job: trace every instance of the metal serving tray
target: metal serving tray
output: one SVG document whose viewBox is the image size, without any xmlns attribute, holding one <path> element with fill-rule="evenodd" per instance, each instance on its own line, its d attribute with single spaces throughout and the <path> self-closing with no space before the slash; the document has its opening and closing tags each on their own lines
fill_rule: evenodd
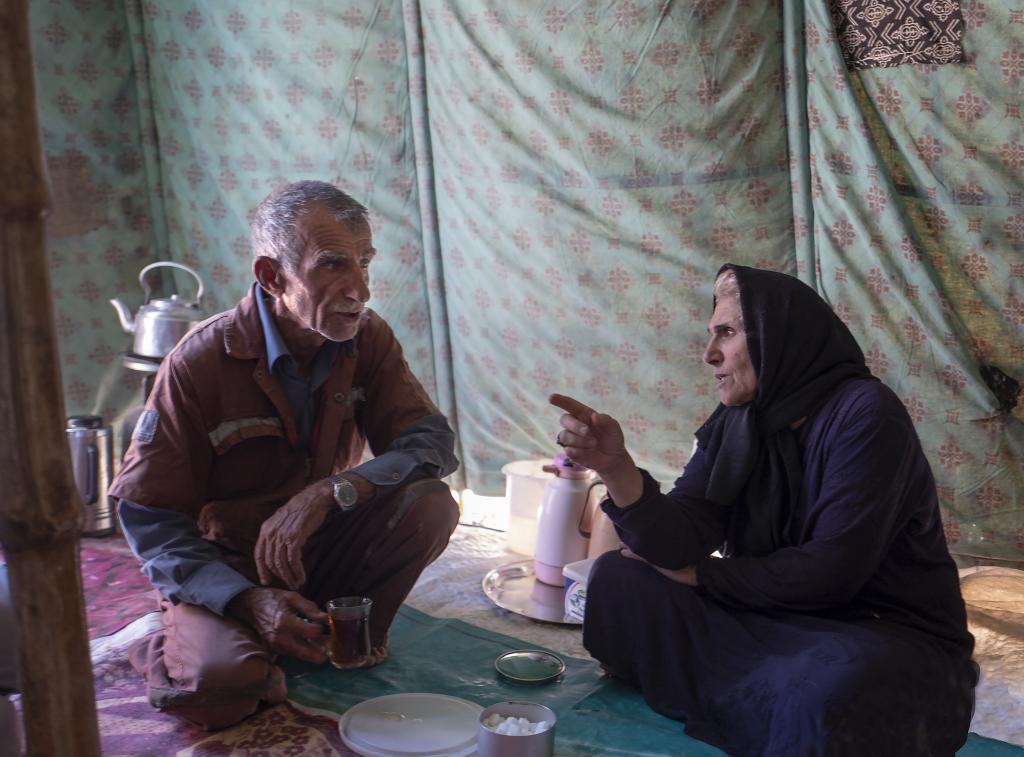
<svg viewBox="0 0 1024 757">
<path fill-rule="evenodd" d="M 488 572 L 483 579 L 482 588 L 487 597 L 499 607 L 537 621 L 572 626 L 581 626 L 580 621 L 566 614 L 564 605 L 565 593 L 565 585 L 557 587 L 546 584 L 536 579 L 533 566 L 533 559 L 506 564 Z"/>
</svg>

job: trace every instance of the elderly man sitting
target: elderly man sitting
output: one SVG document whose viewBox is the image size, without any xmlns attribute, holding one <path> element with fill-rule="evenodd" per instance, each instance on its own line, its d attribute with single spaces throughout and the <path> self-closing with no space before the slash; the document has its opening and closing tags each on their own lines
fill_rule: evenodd
<svg viewBox="0 0 1024 757">
<path fill-rule="evenodd" d="M 285 696 L 284 677 L 274 658 L 281 653 L 312 662 L 325 661 L 324 604 L 336 596 L 361 595 L 373 599 L 370 629 L 372 652 L 365 664 L 375 664 L 387 657 L 387 632 L 397 610 L 424 568 L 443 551 L 458 521 L 458 506 L 439 479 L 457 469 L 453 431 L 408 367 L 389 325 L 364 305 L 370 297 L 368 268 L 375 254 L 366 208 L 334 186 L 305 180 L 275 191 L 260 204 L 251 225 L 255 284 L 237 306 L 200 324 L 165 358 L 119 474 L 110 489 L 126 537 L 161 596 L 162 628 L 130 650 L 133 664 L 145 676 L 151 704 L 210 728 L 224 727 Z M 366 441 L 375 457 L 360 464 Z"/>
</svg>

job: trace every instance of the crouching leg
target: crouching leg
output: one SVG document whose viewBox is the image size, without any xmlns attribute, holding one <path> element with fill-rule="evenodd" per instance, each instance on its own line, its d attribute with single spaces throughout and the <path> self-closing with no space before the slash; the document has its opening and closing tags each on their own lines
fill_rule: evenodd
<svg viewBox="0 0 1024 757">
<path fill-rule="evenodd" d="M 254 713 L 262 703 L 277 703 L 285 700 L 286 690 L 283 671 L 273 662 L 273 655 L 260 641 L 254 629 L 234 619 L 217 615 L 205 608 L 186 604 L 174 605 L 165 599 L 162 603 L 163 629 L 141 640 L 128 651 L 133 667 L 145 676 L 149 701 L 155 708 L 184 718 L 210 730 L 225 728 Z"/>
<path fill-rule="evenodd" d="M 310 539 L 304 552 L 307 581 L 301 592 L 322 608 L 330 598 L 349 595 L 367 596 L 373 600 L 370 623 L 371 645 L 376 648 L 386 648 L 387 632 L 400 606 L 425 568 L 443 552 L 458 522 L 459 509 L 448 487 L 440 481 L 431 479 L 417 482 L 403 488 L 393 495 L 346 513 L 338 511 L 329 515 L 323 526 Z"/>
</svg>

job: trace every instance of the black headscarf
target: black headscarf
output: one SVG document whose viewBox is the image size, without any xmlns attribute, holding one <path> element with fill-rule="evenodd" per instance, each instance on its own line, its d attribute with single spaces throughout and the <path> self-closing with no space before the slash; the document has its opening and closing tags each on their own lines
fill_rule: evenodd
<svg viewBox="0 0 1024 757">
<path fill-rule="evenodd" d="M 710 470 L 706 496 L 718 504 L 736 506 L 725 550 L 730 554 L 763 555 L 794 543 L 789 524 L 801 501 L 803 471 L 797 431 L 790 428 L 792 423 L 813 413 L 841 383 L 853 378 L 870 376 L 862 351 L 850 331 L 813 289 L 790 275 L 726 263 L 719 271 L 734 270 L 737 280 L 747 346 L 757 379 L 754 401 L 732 408 L 720 404 L 696 435 Z"/>
</svg>

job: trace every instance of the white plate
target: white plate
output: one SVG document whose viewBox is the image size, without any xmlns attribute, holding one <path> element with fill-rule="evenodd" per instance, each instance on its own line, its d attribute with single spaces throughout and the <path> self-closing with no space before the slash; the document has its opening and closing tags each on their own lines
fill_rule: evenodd
<svg viewBox="0 0 1024 757">
<path fill-rule="evenodd" d="M 361 702 L 345 712 L 339 723 L 339 733 L 345 745 L 363 757 L 467 757 L 476 753 L 479 716 L 483 708 L 476 704 L 459 698 L 433 693 L 403 693 L 379 697 Z"/>
</svg>

